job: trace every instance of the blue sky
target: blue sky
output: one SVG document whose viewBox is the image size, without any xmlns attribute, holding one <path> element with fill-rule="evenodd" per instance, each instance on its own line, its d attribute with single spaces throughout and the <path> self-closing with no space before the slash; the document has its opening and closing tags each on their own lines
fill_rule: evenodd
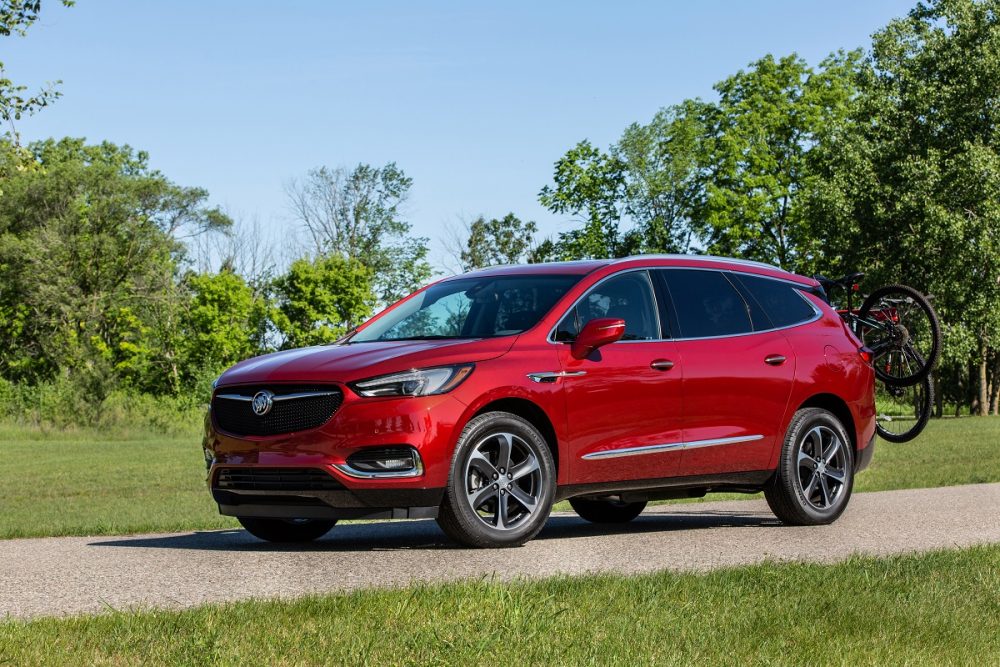
<svg viewBox="0 0 1000 667">
<path fill-rule="evenodd" d="M 180 184 L 207 187 L 214 202 L 243 218 L 257 217 L 283 245 L 293 225 L 282 186 L 314 166 L 396 162 L 415 180 L 406 213 L 416 232 L 432 239 L 432 259 L 441 264 L 444 227 L 479 215 L 500 216 L 509 211 L 538 222 L 543 234 L 554 234 L 573 225 L 567 217 L 551 215 L 537 203 L 537 191 L 550 180 L 553 162 L 581 138 L 606 148 L 630 122 L 648 120 L 657 109 L 691 96 L 712 97 L 712 84 L 763 55 L 796 52 L 814 65 L 833 49 L 866 46 L 871 33 L 912 6 L 912 0 L 813 2 L 699 0 L 695 2 L 593 2 L 423 3 L 224 0 L 81 0 L 70 10 L 46 0 L 42 19 L 24 39 L 5 39 L 1 56 L 14 80 L 32 85 L 62 78 L 63 99 L 18 127 L 25 139 L 70 135 L 129 144 L 150 152 L 152 165 Z"/>
</svg>

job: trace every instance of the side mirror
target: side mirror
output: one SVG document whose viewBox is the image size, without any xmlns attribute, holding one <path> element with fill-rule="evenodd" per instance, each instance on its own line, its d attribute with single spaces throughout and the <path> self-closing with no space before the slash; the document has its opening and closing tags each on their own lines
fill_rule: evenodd
<svg viewBox="0 0 1000 667">
<path fill-rule="evenodd" d="M 572 356 L 577 359 L 584 359 L 597 348 L 620 340 L 625 332 L 625 321 L 621 319 L 609 318 L 599 318 L 591 320 L 585 325 L 572 344 L 571 349 Z"/>
</svg>

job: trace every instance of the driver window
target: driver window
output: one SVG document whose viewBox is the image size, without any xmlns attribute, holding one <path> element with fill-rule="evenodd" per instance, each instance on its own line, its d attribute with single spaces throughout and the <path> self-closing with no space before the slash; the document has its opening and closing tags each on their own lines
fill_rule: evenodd
<svg viewBox="0 0 1000 667">
<path fill-rule="evenodd" d="M 644 271 L 633 271 L 609 279 L 597 285 L 563 318 L 556 330 L 556 341 L 572 341 L 586 323 L 593 319 L 604 318 L 624 319 L 627 328 L 621 340 L 655 340 L 660 338 L 652 288 L 648 274 Z"/>
</svg>

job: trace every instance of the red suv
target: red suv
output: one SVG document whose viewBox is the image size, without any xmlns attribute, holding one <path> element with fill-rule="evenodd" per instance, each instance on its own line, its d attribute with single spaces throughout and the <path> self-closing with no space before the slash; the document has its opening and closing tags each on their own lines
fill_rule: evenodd
<svg viewBox="0 0 1000 667">
<path fill-rule="evenodd" d="M 697 256 L 646 256 L 633 258 L 491 268 L 439 281 L 396 303 L 335 344 L 280 352 L 244 361 L 227 370 L 216 382 L 204 442 L 210 489 L 223 514 L 237 517 L 249 532 L 268 541 L 316 540 L 341 519 L 435 517 L 447 535 L 468 546 L 520 546 L 540 531 L 554 502 L 567 499 L 580 517 L 593 522 L 624 523 L 636 517 L 649 500 L 696 497 L 715 491 L 764 492 L 771 509 L 785 524 L 831 523 L 846 509 L 856 473 L 871 461 L 875 429 L 874 376 L 866 350 L 828 303 L 817 281 L 753 262 Z"/>
</svg>

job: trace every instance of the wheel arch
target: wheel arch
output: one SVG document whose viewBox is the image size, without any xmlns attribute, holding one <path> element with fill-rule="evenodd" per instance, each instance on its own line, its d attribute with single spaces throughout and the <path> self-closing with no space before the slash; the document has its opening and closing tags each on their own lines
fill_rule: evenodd
<svg viewBox="0 0 1000 667">
<path fill-rule="evenodd" d="M 508 397 L 491 401 L 480 407 L 470 419 L 488 412 L 502 411 L 517 415 L 532 424 L 543 436 L 552 454 L 556 466 L 557 476 L 560 470 L 560 462 L 558 440 L 555 429 L 550 418 L 540 406 L 532 401 L 524 398 Z"/>
<path fill-rule="evenodd" d="M 847 403 L 840 397 L 830 393 L 820 393 L 812 396 L 805 400 L 796 410 L 812 407 L 824 409 L 835 415 L 847 431 L 851 440 L 852 450 L 856 455 L 859 445 L 856 424 L 852 413 Z"/>
</svg>

